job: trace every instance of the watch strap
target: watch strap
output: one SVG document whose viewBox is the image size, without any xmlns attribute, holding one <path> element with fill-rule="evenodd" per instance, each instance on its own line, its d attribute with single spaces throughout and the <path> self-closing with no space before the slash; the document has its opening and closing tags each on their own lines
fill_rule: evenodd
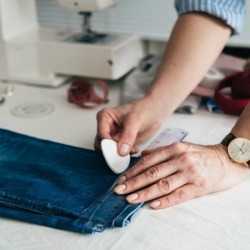
<svg viewBox="0 0 250 250">
<path fill-rule="evenodd" d="M 227 147 L 228 147 L 228 146 L 232 140 L 236 138 L 236 137 L 233 133 L 229 133 L 221 142 L 221 144 L 222 144 Z"/>
</svg>

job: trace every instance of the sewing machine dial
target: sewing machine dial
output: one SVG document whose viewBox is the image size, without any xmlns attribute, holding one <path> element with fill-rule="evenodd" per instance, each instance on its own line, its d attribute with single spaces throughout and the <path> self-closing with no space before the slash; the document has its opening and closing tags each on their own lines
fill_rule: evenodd
<svg viewBox="0 0 250 250">
<path fill-rule="evenodd" d="M 250 141 L 244 138 L 237 138 L 233 140 L 229 143 L 228 150 L 229 155 L 235 162 L 242 163 L 247 163 L 250 159 Z"/>
</svg>

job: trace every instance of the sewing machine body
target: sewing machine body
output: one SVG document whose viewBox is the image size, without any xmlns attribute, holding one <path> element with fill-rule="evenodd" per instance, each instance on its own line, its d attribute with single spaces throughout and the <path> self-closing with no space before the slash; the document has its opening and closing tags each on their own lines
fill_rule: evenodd
<svg viewBox="0 0 250 250">
<path fill-rule="evenodd" d="M 117 79 L 121 77 L 137 65 L 139 59 L 143 56 L 141 43 L 139 39 L 136 35 L 108 35 L 99 40 L 92 43 L 87 43 L 75 40 L 75 37 L 80 31 L 66 29 L 60 30 L 43 28 L 39 26 L 37 19 L 36 7 L 35 0 L 0 0 L 0 80 L 13 81 L 35 84 L 46 86 L 58 86 L 67 81 L 70 76 L 80 76 L 107 79 Z M 101 6 L 96 6 L 101 9 L 107 7 L 108 5 Z M 115 0 L 110 0 L 113 5 Z"/>
</svg>

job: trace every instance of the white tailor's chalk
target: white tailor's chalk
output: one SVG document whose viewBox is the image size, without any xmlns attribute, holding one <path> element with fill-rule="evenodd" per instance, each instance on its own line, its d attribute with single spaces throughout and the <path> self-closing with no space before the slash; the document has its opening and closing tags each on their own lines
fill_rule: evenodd
<svg viewBox="0 0 250 250">
<path fill-rule="evenodd" d="M 109 139 L 103 139 L 101 142 L 101 148 L 102 152 L 107 164 L 114 173 L 119 174 L 123 172 L 128 168 L 130 161 L 130 155 L 122 156 L 118 153 L 118 151 L 117 142 L 114 141 Z"/>
</svg>

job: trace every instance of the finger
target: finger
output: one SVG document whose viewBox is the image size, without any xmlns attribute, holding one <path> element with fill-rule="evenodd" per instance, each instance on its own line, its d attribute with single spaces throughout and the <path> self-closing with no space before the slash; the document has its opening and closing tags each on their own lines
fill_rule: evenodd
<svg viewBox="0 0 250 250">
<path fill-rule="evenodd" d="M 111 134 L 112 134 L 112 130 L 114 127 L 114 121 L 107 109 L 105 109 L 98 112 L 97 117 L 97 134 L 95 138 L 94 145 L 95 150 L 100 151 L 101 149 L 101 143 L 102 139 L 111 139 L 117 141 Z"/>
<path fill-rule="evenodd" d="M 172 144 L 180 144 L 185 145 L 183 144 L 187 145 L 187 143 L 183 142 L 176 141 L 176 142 L 171 143 L 171 144 L 163 146 L 150 149 L 144 149 L 146 150 L 142 151 L 142 154 L 141 152 L 142 156 L 150 154 L 158 150 L 167 148 L 168 147 L 177 146 Z M 183 147 L 184 149 L 184 146 Z"/>
<path fill-rule="evenodd" d="M 120 155 L 124 156 L 130 153 L 133 146 L 134 146 L 137 136 L 139 129 L 139 123 L 138 125 L 136 119 L 132 118 L 129 118 L 125 123 L 118 142 L 118 151 Z"/>
<path fill-rule="evenodd" d="M 130 179 L 119 185 L 115 188 L 115 192 L 119 194 L 124 194 L 133 192 L 140 189 L 148 186 L 156 182 L 177 172 L 177 167 L 176 160 L 172 160 L 172 161 L 165 162 L 158 165 L 156 165 L 150 168 L 141 174 Z"/>
<path fill-rule="evenodd" d="M 94 148 L 96 151 L 100 151 L 101 149 L 100 142 L 101 144 L 101 138 L 97 135 L 96 135 L 94 143 Z"/>
<path fill-rule="evenodd" d="M 104 139 L 109 139 L 116 140 L 113 138 L 110 137 L 112 136 L 106 136 L 102 138 L 103 137 L 101 137 L 97 134 L 95 138 L 94 145 L 94 149 L 97 151 L 101 151 L 101 141 Z"/>
<path fill-rule="evenodd" d="M 111 127 L 112 127 L 114 122 L 111 116 L 109 115 L 107 110 L 101 110 L 97 115 L 97 134 L 99 138 L 104 139 L 111 139 Z"/>
<path fill-rule="evenodd" d="M 100 151 L 101 149 L 101 142 L 103 139 L 104 138 L 99 137 L 101 136 L 96 135 L 94 143 L 94 148 L 96 151 Z M 138 153 L 139 149 L 137 145 L 134 145 L 131 150 L 130 154 L 134 154 Z M 117 141 L 117 136 L 113 136 L 112 138 L 110 137 L 104 139 L 106 139 L 111 139 L 115 141 Z"/>
<path fill-rule="evenodd" d="M 128 202 L 133 204 L 148 201 L 157 198 L 161 197 L 170 193 L 177 189 L 186 184 L 188 180 L 187 179 L 185 175 L 181 172 L 178 172 L 178 173 L 167 177 L 162 179 L 155 184 L 143 190 L 137 192 L 130 195 L 126 198 Z"/>
<path fill-rule="evenodd" d="M 157 199 L 151 203 L 150 204 L 151 207 L 155 209 L 161 209 L 170 207 L 181 203 L 188 200 L 199 196 L 199 191 L 198 187 L 192 184 L 188 184 L 176 189 L 171 193 L 168 195 Z"/>
<path fill-rule="evenodd" d="M 155 152 L 159 150 L 164 149 L 170 146 L 171 145 L 165 145 L 167 146 L 163 146 L 151 149 L 147 149 L 143 151 L 142 151 L 141 155 L 142 153 L 142 156 L 144 156 Z"/>
<path fill-rule="evenodd" d="M 118 184 L 120 184 L 126 180 L 128 180 L 142 173 L 147 170 L 151 167 L 162 163 L 171 159 L 176 155 L 184 151 L 185 146 L 184 148 L 182 144 L 183 143 L 177 142 L 169 146 L 160 148 L 151 154 L 145 156 L 137 163 L 130 169 L 118 180 Z"/>
<path fill-rule="evenodd" d="M 132 149 L 131 150 L 130 154 L 134 154 L 138 153 L 139 149 L 137 145 L 134 145 Z"/>
</svg>

